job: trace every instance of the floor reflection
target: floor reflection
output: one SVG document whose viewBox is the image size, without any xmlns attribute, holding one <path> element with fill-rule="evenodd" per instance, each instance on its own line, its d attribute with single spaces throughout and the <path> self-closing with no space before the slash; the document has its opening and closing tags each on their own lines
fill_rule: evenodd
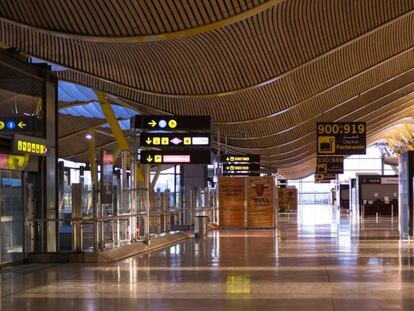
<svg viewBox="0 0 414 311">
<path fill-rule="evenodd" d="M 274 230 L 224 230 L 211 232 L 208 238 L 199 240 L 189 239 L 181 243 L 153 253 L 124 260 L 113 264 L 95 265 L 68 264 L 64 265 L 29 265 L 10 268 L 1 272 L 1 310 L 117 310 L 277 310 L 364 310 L 397 309 L 413 310 L 414 304 L 414 266 L 412 242 L 398 240 L 398 224 L 395 219 L 386 218 L 358 220 L 347 213 L 341 213 L 327 206 L 303 206 L 294 214 L 279 216 L 279 227 Z"/>
</svg>

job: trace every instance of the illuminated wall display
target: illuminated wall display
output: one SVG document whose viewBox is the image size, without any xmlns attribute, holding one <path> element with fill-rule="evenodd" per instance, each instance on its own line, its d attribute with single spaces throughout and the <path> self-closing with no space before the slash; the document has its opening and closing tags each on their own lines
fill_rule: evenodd
<svg viewBox="0 0 414 311">
<path fill-rule="evenodd" d="M 211 164 L 211 151 L 208 149 L 205 150 L 194 150 L 172 151 L 171 152 L 165 151 L 142 151 L 140 161 L 141 164 L 181 164 Z"/>
<path fill-rule="evenodd" d="M 189 147 L 193 146 L 202 147 L 210 147 L 210 135 L 202 134 L 176 134 L 148 133 L 144 133 L 140 135 L 140 145 L 144 147 Z"/>
<path fill-rule="evenodd" d="M 41 156 L 46 156 L 47 154 L 47 147 L 46 140 L 40 138 L 15 134 L 14 136 L 13 143 L 13 152 L 23 154 L 29 154 Z"/>
<path fill-rule="evenodd" d="M 317 155 L 343 155 L 362 154 L 366 154 L 366 122 L 326 122 L 324 123 L 317 123 Z"/>
<path fill-rule="evenodd" d="M 131 127 L 136 129 L 151 130 L 164 130 L 168 131 L 187 130 L 201 130 L 210 131 L 211 127 L 211 120 L 210 116 L 145 116 L 137 115 L 132 120 Z"/>
<path fill-rule="evenodd" d="M 317 161 L 316 174 L 343 174 L 344 170 L 344 157 L 342 156 L 317 156 Z"/>
<path fill-rule="evenodd" d="M 26 167 L 29 160 L 29 155 L 25 155 L 5 154 L 0 154 L 0 169 L 13 170 L 24 170 Z"/>
</svg>

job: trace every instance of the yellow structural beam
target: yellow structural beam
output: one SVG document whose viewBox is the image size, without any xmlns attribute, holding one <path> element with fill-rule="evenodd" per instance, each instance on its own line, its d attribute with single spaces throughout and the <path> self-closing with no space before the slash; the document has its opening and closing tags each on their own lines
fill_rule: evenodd
<svg viewBox="0 0 414 311">
<path fill-rule="evenodd" d="M 91 171 L 91 180 L 93 185 L 97 185 L 97 169 L 96 160 L 95 141 L 95 130 L 91 129 L 87 132 L 89 133 L 91 137 L 88 141 L 88 154 Z"/>
<path fill-rule="evenodd" d="M 108 123 L 117 143 L 117 147 L 114 152 L 114 164 L 123 150 L 129 152 L 127 159 L 127 165 L 131 168 L 130 147 L 126 138 L 113 111 L 110 103 L 105 93 L 101 91 L 95 90 L 94 91 L 97 96 L 104 114 Z M 143 165 L 137 165 L 136 170 L 136 179 L 139 186 L 143 187 L 145 179 L 145 173 Z"/>
<path fill-rule="evenodd" d="M 97 96 L 104 114 L 112 132 L 121 151 L 130 151 L 129 145 L 127 140 L 112 109 L 111 105 L 107 98 L 106 94 L 102 91 L 94 90 L 94 91 Z"/>
<path fill-rule="evenodd" d="M 38 117 L 39 117 L 42 111 L 42 106 L 43 108 L 42 102 L 42 98 L 39 98 L 37 102 L 36 103 L 34 111 L 34 115 Z"/>
<path fill-rule="evenodd" d="M 414 150 L 414 148 L 410 143 L 408 139 L 404 133 L 403 133 L 401 129 L 398 128 L 397 131 L 398 133 L 406 144 L 408 148 L 410 151 Z"/>
<path fill-rule="evenodd" d="M 142 188 L 145 186 L 145 169 L 144 165 L 141 165 L 137 164 L 136 171 L 136 175 L 137 185 Z"/>
<path fill-rule="evenodd" d="M 387 138 L 385 138 L 386 141 L 392 150 L 395 152 L 395 145 L 392 143 L 391 139 Z"/>
<path fill-rule="evenodd" d="M 155 186 L 156 182 L 157 182 L 160 175 L 162 169 L 162 165 L 157 165 L 156 170 L 156 172 L 153 179 L 151 183 L 151 190 L 153 190 Z"/>
<path fill-rule="evenodd" d="M 405 121 L 404 126 L 406 130 L 406 131 L 411 139 L 414 137 L 411 129 L 408 123 L 406 122 Z"/>
</svg>

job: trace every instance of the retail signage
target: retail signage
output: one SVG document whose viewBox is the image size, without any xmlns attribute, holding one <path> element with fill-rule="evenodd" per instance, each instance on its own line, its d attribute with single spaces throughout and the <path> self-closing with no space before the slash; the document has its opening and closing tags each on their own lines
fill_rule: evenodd
<svg viewBox="0 0 414 311">
<path fill-rule="evenodd" d="M 140 145 L 144 147 L 210 147 L 211 144 L 210 135 L 202 134 L 163 134 L 161 133 L 153 134 L 144 133 L 140 135 Z"/>
<path fill-rule="evenodd" d="M 260 163 L 260 155 L 223 155 L 225 156 L 221 156 L 221 162 L 225 165 L 228 163 Z"/>
<path fill-rule="evenodd" d="M 11 170 L 24 170 L 26 167 L 28 163 L 29 157 L 29 155 L 25 155 L 5 154 L 0 154 L 0 169 Z"/>
<path fill-rule="evenodd" d="M 113 152 L 106 150 L 102 150 L 101 157 L 102 168 L 101 187 L 100 195 L 101 197 L 101 204 L 113 204 Z"/>
<path fill-rule="evenodd" d="M 317 163 L 316 174 L 343 174 L 344 170 L 344 157 L 342 156 L 317 156 Z"/>
<path fill-rule="evenodd" d="M 360 182 L 363 184 L 397 184 L 399 183 L 398 178 L 397 176 L 392 176 L 388 177 L 378 176 L 372 175 L 374 176 L 366 176 L 360 177 Z"/>
<path fill-rule="evenodd" d="M 173 151 L 142 151 L 140 161 L 141 164 L 211 164 L 211 151 L 208 149 L 189 149 L 191 150 Z"/>
<path fill-rule="evenodd" d="M 47 141 L 44 139 L 36 137 L 28 136 L 17 134 L 14 135 L 13 144 L 13 152 L 21 154 L 29 154 L 41 156 L 46 156 L 47 154 Z"/>
<path fill-rule="evenodd" d="M 26 132 L 33 132 L 34 130 L 34 121 L 37 120 L 30 117 L 0 117 L 0 133 L 9 132 L 7 133 Z"/>
<path fill-rule="evenodd" d="M 366 153 L 366 122 L 325 122 L 323 123 L 317 123 L 317 155 L 341 155 L 364 154 Z"/>
<path fill-rule="evenodd" d="M 211 131 L 211 120 L 210 116 L 145 116 L 137 115 L 132 120 L 131 127 L 136 129 L 151 130 L 163 130 L 167 131 L 188 130 L 198 130 Z"/>
<path fill-rule="evenodd" d="M 397 177 L 382 177 L 381 180 L 381 184 L 399 184 L 399 178 Z"/>
</svg>

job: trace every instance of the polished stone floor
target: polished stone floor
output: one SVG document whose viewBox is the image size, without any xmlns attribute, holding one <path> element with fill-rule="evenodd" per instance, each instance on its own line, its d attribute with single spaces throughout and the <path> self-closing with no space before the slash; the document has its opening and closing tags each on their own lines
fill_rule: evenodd
<svg viewBox="0 0 414 311">
<path fill-rule="evenodd" d="M 56 311 L 77 310 L 118 310 L 122 311 L 137 310 L 207 310 L 211 311 L 226 310 L 414 310 L 414 268 L 413 243 L 398 240 L 398 223 L 396 219 L 371 219 L 358 222 L 346 214 L 340 215 L 330 207 L 302 207 L 297 214 L 280 216 L 278 230 L 229 230 L 212 232 L 207 239 L 198 241 L 190 239 L 174 246 L 147 255 L 139 256 L 112 264 L 98 265 L 75 264 L 57 265 L 22 265 L 1 271 L 1 310 L 52 310 Z"/>
</svg>

